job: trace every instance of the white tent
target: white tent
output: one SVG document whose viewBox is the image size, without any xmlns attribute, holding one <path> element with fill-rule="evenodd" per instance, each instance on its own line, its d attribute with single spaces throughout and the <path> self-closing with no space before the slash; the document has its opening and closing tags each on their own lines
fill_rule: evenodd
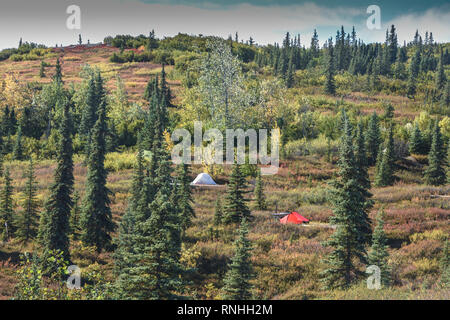
<svg viewBox="0 0 450 320">
<path fill-rule="evenodd" d="M 210 175 L 206 173 L 201 173 L 193 180 L 195 181 L 191 182 L 191 185 L 217 185 Z"/>
</svg>

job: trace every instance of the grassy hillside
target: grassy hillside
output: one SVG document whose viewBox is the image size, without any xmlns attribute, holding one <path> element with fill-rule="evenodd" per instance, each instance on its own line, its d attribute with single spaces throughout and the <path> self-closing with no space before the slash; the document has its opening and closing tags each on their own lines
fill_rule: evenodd
<svg viewBox="0 0 450 320">
<path fill-rule="evenodd" d="M 425 130 L 434 117 L 439 117 L 444 138 L 448 141 L 450 134 L 449 108 L 441 105 L 438 98 L 430 98 L 435 72 L 422 73 L 418 81 L 418 92 L 413 99 L 405 94 L 407 81 L 380 75 L 378 89 L 366 90 L 367 75 L 353 75 L 343 70 L 335 75 L 337 94 L 324 94 L 323 56 L 316 58 L 318 64 L 294 71 L 294 85 L 289 88 L 277 88 L 279 96 L 269 94 L 263 110 L 274 109 L 273 113 L 259 114 L 257 109 L 249 118 L 263 121 L 286 119 L 282 132 L 285 138 L 278 175 L 262 177 L 269 210 L 257 211 L 253 200 L 249 205 L 255 218 L 250 225 L 249 238 L 253 245 L 252 261 L 256 274 L 253 284 L 256 299 L 450 299 L 449 291 L 440 283 L 441 271 L 440 261 L 445 241 L 450 233 L 450 185 L 426 186 L 423 178 L 428 159 L 426 155 L 410 155 L 408 149 L 412 123 L 416 122 Z M 328 223 L 333 210 L 330 200 L 330 183 L 337 175 L 339 125 L 328 140 L 323 128 L 328 118 L 339 123 L 340 111 L 345 108 L 353 122 L 361 118 L 366 124 L 373 111 L 380 116 L 382 133 L 384 138 L 389 119 L 385 115 L 388 105 L 394 106 L 395 139 L 397 152 L 395 181 L 392 186 L 370 188 L 375 204 L 369 215 L 373 221 L 382 206 L 385 212 L 385 229 L 388 239 L 389 263 L 392 267 L 393 285 L 379 290 L 368 290 L 363 279 L 348 290 L 323 290 L 319 275 L 325 267 L 323 259 L 331 250 L 323 245 L 336 228 Z M 122 79 L 129 103 L 147 109 L 149 104 L 144 98 L 145 89 L 150 78 L 162 71 L 162 61 L 113 63 L 110 57 L 121 49 L 107 45 L 88 47 L 54 48 L 42 59 L 24 61 L 0 60 L 0 79 L 14 79 L 24 101 L 31 101 L 30 97 L 41 92 L 43 86 L 51 83 L 56 59 L 60 59 L 65 87 L 74 85 L 78 90 L 84 81 L 80 74 L 85 64 L 100 70 L 110 97 L 116 88 L 116 75 Z M 226 166 L 212 173 L 220 188 L 193 188 L 195 216 L 192 226 L 186 230 L 181 261 L 185 265 L 196 269 L 188 278 L 187 292 L 194 298 L 211 299 L 218 297 L 233 249 L 237 226 L 218 226 L 213 223 L 214 203 L 225 191 L 231 172 L 230 167 Z M 169 86 L 173 95 L 173 106 L 169 111 L 172 128 L 180 127 L 198 117 L 192 100 L 197 99 L 196 82 L 189 86 L 189 68 L 183 68 L 182 62 L 190 61 L 194 67 L 200 53 L 182 49 L 174 49 L 166 45 L 175 62 L 165 67 Z M 109 171 L 108 186 L 111 191 L 111 207 L 114 223 L 119 224 L 128 204 L 137 147 L 121 145 L 107 155 L 105 165 Z M 36 241 L 25 245 L 14 239 L 0 245 L 0 300 L 14 297 L 21 252 L 40 250 Z M 102 274 L 106 282 L 115 282 L 113 252 L 98 252 L 75 241 L 71 241 L 72 262 L 85 270 L 92 270 Z M 49 188 L 56 165 L 54 156 L 47 157 L 39 153 L 35 163 L 40 208 L 49 196 Z M 9 152 L 5 157 L 4 168 L 9 168 L 13 180 L 15 212 L 20 213 L 25 181 L 24 172 L 29 162 L 13 160 Z M 269 66 L 258 66 L 255 61 L 245 62 L 240 59 L 250 92 L 253 82 L 278 81 Z M 80 151 L 74 158 L 75 188 L 82 200 L 85 192 L 86 167 Z M 296 211 L 312 221 L 307 225 L 283 225 L 270 214 L 277 211 Z M 191 180 L 206 168 L 196 164 L 192 169 Z M 11 101 L 9 92 L 3 91 L 2 107 Z M 44 79 L 39 76 L 41 61 L 47 62 Z M 369 168 L 370 181 L 375 180 L 375 166 Z M 250 175 L 246 178 L 253 190 L 255 178 Z M 14 107 L 20 115 L 23 105 L 18 102 Z M 46 139 L 42 137 L 35 140 L 45 145 Z M 445 65 L 445 72 L 449 78 L 449 66 Z M 412 47 L 408 52 L 409 60 L 413 53 Z M 143 53 L 146 48 L 134 49 Z M 26 150 L 32 154 L 33 146 Z"/>
</svg>

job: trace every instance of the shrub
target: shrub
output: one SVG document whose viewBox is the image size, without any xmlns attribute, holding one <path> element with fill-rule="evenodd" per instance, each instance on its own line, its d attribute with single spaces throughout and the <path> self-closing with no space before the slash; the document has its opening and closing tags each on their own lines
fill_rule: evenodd
<svg viewBox="0 0 450 320">
<path fill-rule="evenodd" d="M 113 153 L 109 153 L 106 155 L 105 164 L 105 168 L 109 171 L 117 172 L 126 169 L 131 169 L 134 167 L 135 161 L 135 155 L 131 153 L 127 153 L 111 152 Z"/>
<path fill-rule="evenodd" d="M 326 138 L 321 135 L 319 138 L 312 140 L 301 139 L 299 140 L 288 142 L 284 147 L 284 154 L 286 158 L 292 158 L 297 156 L 314 155 L 325 156 L 328 152 L 335 153 L 337 152 L 338 142 L 333 140 L 333 141 L 328 142 Z"/>
</svg>

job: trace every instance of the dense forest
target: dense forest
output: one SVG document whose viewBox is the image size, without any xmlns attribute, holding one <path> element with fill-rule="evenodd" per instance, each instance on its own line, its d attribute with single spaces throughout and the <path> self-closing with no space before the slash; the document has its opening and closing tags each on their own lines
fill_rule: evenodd
<svg viewBox="0 0 450 320">
<path fill-rule="evenodd" d="M 20 40 L 18 47 L 0 51 L 0 149 L 1 153 L 0 228 L 0 297 L 20 299 L 403 299 L 448 299 L 449 274 L 450 112 L 450 43 L 435 43 L 432 32 L 412 32 L 410 42 L 399 43 L 394 24 L 386 32 L 385 43 L 364 43 L 354 28 L 348 33 L 342 27 L 320 47 L 316 29 L 311 40 L 287 33 L 281 43 L 259 45 L 251 38 L 243 41 L 237 33 L 227 39 L 209 36 L 180 34 L 158 40 L 153 30 L 148 35 L 107 37 L 102 44 L 85 44 L 80 34 L 77 45 L 48 47 Z M 202 121 L 204 129 L 279 129 L 281 134 L 280 167 L 276 175 L 261 175 L 261 165 L 246 164 L 173 164 L 171 132 L 181 127 L 194 135 L 194 121 Z M 297 211 L 309 219 L 309 224 L 282 224 L 271 214 L 280 211 Z M 381 289 L 366 288 L 367 266 L 377 266 L 381 271 Z M 66 285 L 69 264 L 81 269 L 81 288 L 69 289 Z M 207 173 L 220 185 L 212 188 L 191 186 L 191 181 L 201 172 Z"/>
</svg>

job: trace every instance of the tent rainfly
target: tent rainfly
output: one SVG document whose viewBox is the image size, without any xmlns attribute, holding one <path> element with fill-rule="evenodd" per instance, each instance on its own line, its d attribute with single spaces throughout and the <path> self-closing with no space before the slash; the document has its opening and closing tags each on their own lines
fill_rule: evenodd
<svg viewBox="0 0 450 320">
<path fill-rule="evenodd" d="M 215 181 L 213 180 L 209 174 L 205 173 L 200 173 L 191 183 L 191 185 L 217 185 Z"/>
<path fill-rule="evenodd" d="M 283 224 L 291 223 L 298 224 L 307 223 L 310 221 L 298 213 L 296 212 L 291 212 L 290 214 L 279 220 Z"/>
</svg>

